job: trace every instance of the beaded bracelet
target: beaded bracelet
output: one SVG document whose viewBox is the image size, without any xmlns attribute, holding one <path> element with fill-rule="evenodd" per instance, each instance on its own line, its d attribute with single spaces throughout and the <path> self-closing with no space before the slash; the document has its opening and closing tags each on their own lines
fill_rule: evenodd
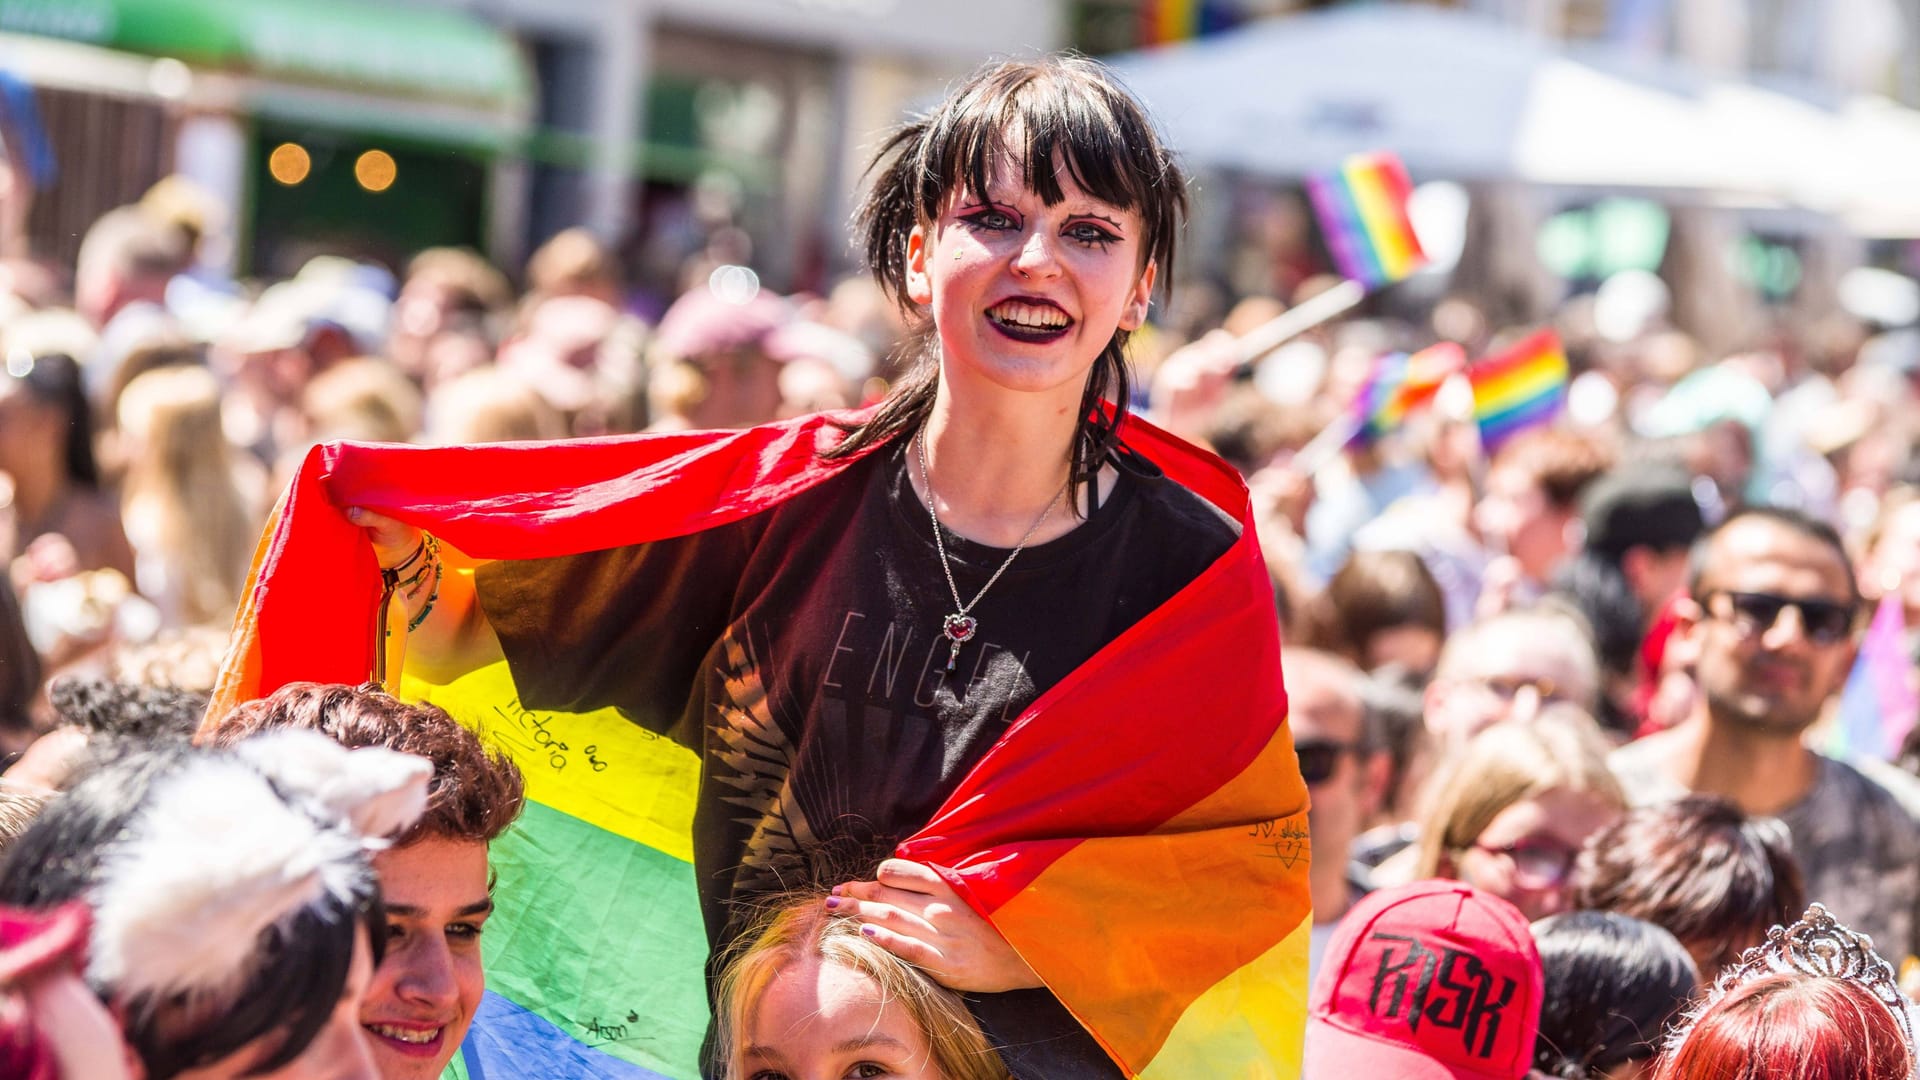
<svg viewBox="0 0 1920 1080">
<path fill-rule="evenodd" d="M 409 621 L 407 629 L 410 634 L 424 623 L 431 613 L 436 603 L 443 575 L 443 566 L 440 558 L 438 540 L 430 534 L 423 534 L 422 546 L 426 553 L 426 561 L 419 574 L 424 575 L 428 570 L 432 570 L 433 583 L 426 602 L 419 614 Z"/>
<path fill-rule="evenodd" d="M 405 560 L 393 567 L 383 570 L 383 573 L 391 572 L 396 577 L 421 558 L 427 551 L 427 534 L 423 533 L 421 541 Z"/>
<path fill-rule="evenodd" d="M 433 561 L 424 562 L 411 576 L 396 582 L 396 589 L 405 593 L 410 599 L 418 592 L 418 588 L 434 565 Z"/>
</svg>

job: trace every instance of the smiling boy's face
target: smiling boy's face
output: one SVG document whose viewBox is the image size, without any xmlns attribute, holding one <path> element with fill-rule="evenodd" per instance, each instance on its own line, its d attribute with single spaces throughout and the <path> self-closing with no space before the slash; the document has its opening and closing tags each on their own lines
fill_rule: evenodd
<svg viewBox="0 0 1920 1080">
<path fill-rule="evenodd" d="M 473 1019 L 485 988 L 480 945 L 481 930 L 492 908 L 489 894 L 487 845 L 483 842 L 429 838 L 378 854 L 374 860 L 385 902 L 389 935 L 385 958 L 376 972 L 360 1012 L 382 1080 L 435 1080 L 456 1052 Z"/>
</svg>

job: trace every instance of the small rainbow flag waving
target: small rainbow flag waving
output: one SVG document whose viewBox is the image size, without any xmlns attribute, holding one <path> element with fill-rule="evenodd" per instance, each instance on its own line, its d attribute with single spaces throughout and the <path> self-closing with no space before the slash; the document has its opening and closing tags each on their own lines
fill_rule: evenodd
<svg viewBox="0 0 1920 1080">
<path fill-rule="evenodd" d="M 1155 46 L 1175 43 L 1230 29 L 1241 21 L 1238 11 L 1221 0 L 1145 0 L 1140 9 L 1140 36 L 1142 45 Z"/>
<path fill-rule="evenodd" d="M 1568 363 L 1558 336 L 1552 329 L 1542 329 L 1523 339 L 1504 352 L 1480 360 L 1467 369 L 1474 396 L 1474 415 L 1480 429 L 1482 444 L 1489 453 L 1517 433 L 1553 419 L 1564 405 L 1569 374 Z"/>
<path fill-rule="evenodd" d="M 1901 596 L 1896 589 L 1880 600 L 1841 695 L 1838 718 L 1826 749 L 1835 756 L 1894 760 L 1920 714 L 1920 700 L 1907 680 L 1912 661 L 1909 657 Z"/>
<path fill-rule="evenodd" d="M 1413 410 L 1431 402 L 1445 379 L 1466 367 L 1466 357 L 1460 346 L 1451 342 L 1442 342 L 1412 354 L 1396 353 L 1383 355 L 1376 361 L 1368 382 L 1356 401 L 1361 423 L 1355 435 L 1362 441 L 1371 442 L 1397 430 Z"/>
<path fill-rule="evenodd" d="M 1408 217 L 1407 204 L 1412 188 L 1405 169 L 1397 156 L 1384 151 L 1349 157 L 1338 170 L 1308 177 L 1307 189 L 1339 273 L 1372 289 L 1404 279 L 1428 261 Z"/>
</svg>

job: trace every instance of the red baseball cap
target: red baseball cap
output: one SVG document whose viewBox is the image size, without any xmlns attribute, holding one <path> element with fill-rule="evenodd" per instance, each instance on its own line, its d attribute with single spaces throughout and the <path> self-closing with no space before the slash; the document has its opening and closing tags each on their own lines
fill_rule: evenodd
<svg viewBox="0 0 1920 1080">
<path fill-rule="evenodd" d="M 1376 1077 L 1416 1080 L 1521 1080 L 1531 1067 L 1540 1018 L 1543 981 L 1541 961 L 1527 920 L 1512 904 L 1458 881 L 1427 880 L 1370 894 L 1349 911 L 1334 934 L 1311 992 L 1302 1080 L 1349 1080 Z"/>
</svg>

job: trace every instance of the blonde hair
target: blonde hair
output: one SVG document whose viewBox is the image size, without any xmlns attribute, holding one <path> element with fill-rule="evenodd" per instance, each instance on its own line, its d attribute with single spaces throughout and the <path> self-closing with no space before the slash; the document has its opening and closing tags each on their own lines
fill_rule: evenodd
<svg viewBox="0 0 1920 1080">
<path fill-rule="evenodd" d="M 119 428 L 138 449 L 131 455 L 123 489 L 123 515 L 141 563 L 142 590 L 154 589 L 171 625 L 222 623 L 232 618 L 261 527 L 258 500 L 240 487 L 234 457 L 221 427 L 221 399 L 217 379 L 203 366 L 158 368 L 135 377 L 127 386 L 118 405 Z M 157 590 L 149 577 L 156 571 L 162 584 Z"/>
<path fill-rule="evenodd" d="M 465 445 L 479 443 L 561 439 L 568 435 L 564 418 L 531 386 L 493 367 L 466 372 L 436 387 L 426 402 L 425 440 L 436 445 Z"/>
<path fill-rule="evenodd" d="M 301 406 L 312 427 L 315 438 L 391 442 L 408 442 L 421 430 L 425 406 L 419 388 L 395 365 L 371 356 L 343 360 L 313 378 L 304 389 Z"/>
<path fill-rule="evenodd" d="M 1557 790 L 1591 793 L 1624 810 L 1626 799 L 1618 782 L 1606 765 L 1610 744 L 1593 719 L 1576 708 L 1556 708 L 1528 723 L 1499 723 L 1478 734 L 1440 765 L 1434 776 L 1417 843 L 1416 878 L 1440 876 L 1443 860 L 1471 845 L 1501 812 L 1516 804 Z"/>
<path fill-rule="evenodd" d="M 879 987 L 881 1000 L 901 1008 L 927 1039 L 934 1068 L 944 1080 L 1008 1080 L 1010 1075 L 957 993 L 938 985 L 929 975 L 862 935 L 859 923 L 849 917 L 827 913 L 819 896 L 805 896 L 782 902 L 753 930 L 739 940 L 746 943 L 728 963 L 719 981 L 716 1012 L 716 1044 L 725 1080 L 745 1080 L 743 1034 L 770 982 L 788 965 L 806 956 L 837 964 L 871 978 Z"/>
<path fill-rule="evenodd" d="M 544 296 L 587 293 L 598 287 L 616 289 L 620 274 L 615 255 L 589 230 L 579 226 L 559 232 L 542 244 L 527 262 L 526 273 L 530 293 Z"/>
</svg>

